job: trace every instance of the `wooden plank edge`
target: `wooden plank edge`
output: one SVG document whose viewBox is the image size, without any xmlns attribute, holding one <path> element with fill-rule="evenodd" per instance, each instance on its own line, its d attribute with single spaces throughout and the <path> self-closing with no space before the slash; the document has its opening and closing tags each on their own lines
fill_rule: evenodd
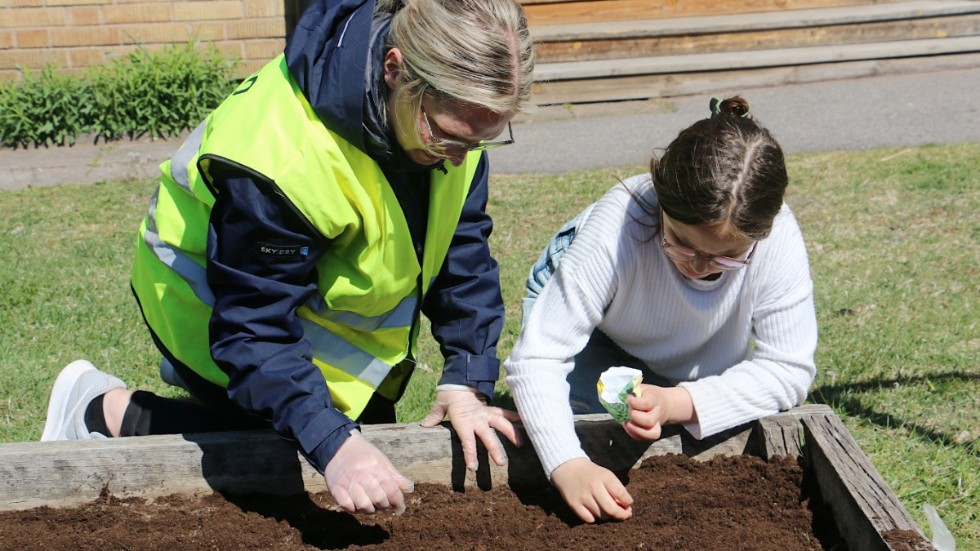
<svg viewBox="0 0 980 551">
<path fill-rule="evenodd" d="M 927 539 L 838 417 L 831 412 L 822 414 L 818 413 L 801 416 L 805 440 L 805 460 L 814 474 L 825 502 L 830 505 L 840 533 L 848 543 L 849 548 L 865 551 L 893 550 L 883 535 L 892 530 L 914 531 L 922 537 L 921 549 L 933 549 Z"/>
<path fill-rule="evenodd" d="M 206 493 L 290 495 L 304 491 L 325 490 L 323 478 L 285 441 L 269 431 L 154 436 L 67 442 L 0 443 L 0 510 L 16 510 L 44 506 L 69 506 L 96 500 L 105 489 L 117 497 L 157 497 L 166 495 Z M 417 483 L 448 484 L 459 490 L 469 487 L 488 488 L 495 484 L 509 484 L 516 488 L 548 484 L 537 457 L 529 443 L 517 448 L 502 438 L 508 458 L 506 466 L 491 466 L 484 449 L 480 449 L 480 467 L 475 474 L 464 468 L 461 446 L 447 422 L 438 427 L 426 429 L 414 424 L 372 425 L 363 427 L 363 432 L 403 474 Z M 633 441 L 608 415 L 577 416 L 575 426 L 585 449 L 595 461 L 623 474 L 647 457 L 679 452 L 703 461 L 717 455 L 734 455 L 762 447 L 751 440 L 766 433 L 758 431 L 753 423 L 698 441 L 681 429 L 672 426 L 659 441 L 651 443 Z M 766 420 L 781 427 L 795 415 L 783 412 Z"/>
<path fill-rule="evenodd" d="M 980 66 L 980 53 L 925 57 L 872 60 L 747 70 L 718 71 L 669 75 L 650 75 L 581 81 L 535 83 L 532 99 L 535 105 L 541 106 L 637 100 L 707 94 L 723 94 L 729 91 L 742 92 L 748 89 L 845 79 L 927 72 L 943 70 L 973 69 Z"/>
<path fill-rule="evenodd" d="M 836 25 L 854 25 L 877 22 L 959 16 L 980 13 L 980 2 L 960 0 L 946 2 L 920 1 L 848 6 L 833 8 L 799 9 L 767 12 L 663 18 L 639 20 L 537 25 L 530 28 L 531 35 L 535 42 L 581 41 L 638 38 L 684 35 L 696 35 L 829 26 Z"/>
<path fill-rule="evenodd" d="M 546 82 L 658 74 L 677 74 L 736 69 L 746 70 L 772 67 L 891 58 L 916 57 L 960 53 L 971 53 L 980 52 L 980 36 L 957 37 L 857 44 L 823 46 L 700 54 L 546 63 L 535 67 L 534 76 L 535 82 Z"/>
</svg>

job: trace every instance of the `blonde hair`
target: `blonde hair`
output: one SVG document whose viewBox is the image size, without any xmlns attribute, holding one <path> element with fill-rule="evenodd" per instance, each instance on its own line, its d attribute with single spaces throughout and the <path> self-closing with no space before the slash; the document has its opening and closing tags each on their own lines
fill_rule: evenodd
<svg viewBox="0 0 980 551">
<path fill-rule="evenodd" d="M 407 99 L 415 105 L 427 91 L 435 100 L 465 103 L 483 107 L 495 113 L 521 112 L 528 110 L 533 76 L 533 45 L 522 8 L 513 0 L 377 0 L 375 12 L 394 14 L 386 44 L 387 48 L 399 48 L 403 55 L 403 69 L 399 76 Z"/>
</svg>

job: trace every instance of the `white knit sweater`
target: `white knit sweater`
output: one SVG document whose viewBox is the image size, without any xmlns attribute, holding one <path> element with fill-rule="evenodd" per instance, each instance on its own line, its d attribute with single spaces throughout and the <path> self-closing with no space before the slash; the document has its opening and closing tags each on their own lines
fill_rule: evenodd
<svg viewBox="0 0 980 551">
<path fill-rule="evenodd" d="M 812 284 L 804 242 L 795 218 L 785 204 L 777 216 L 770 236 L 758 243 L 750 265 L 710 282 L 690 280 L 681 275 L 660 248 L 658 216 L 646 215 L 620 183 L 595 203 L 578 229 L 576 237 L 530 311 L 505 367 L 509 386 L 525 426 L 549 477 L 556 467 L 573 458 L 586 457 L 575 433 L 566 377 L 574 365 L 573 359 L 585 346 L 597 326 L 627 352 L 643 361 L 652 371 L 685 387 L 690 393 L 699 421 L 684 427 L 698 439 L 802 403 L 815 375 L 814 355 L 817 337 Z M 624 183 L 656 205 L 649 174 L 632 177 Z"/>
</svg>

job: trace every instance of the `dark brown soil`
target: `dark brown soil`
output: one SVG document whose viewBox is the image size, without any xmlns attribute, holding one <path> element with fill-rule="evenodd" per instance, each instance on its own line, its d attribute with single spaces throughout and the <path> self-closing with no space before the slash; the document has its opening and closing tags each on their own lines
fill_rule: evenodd
<svg viewBox="0 0 980 551">
<path fill-rule="evenodd" d="M 802 469 L 795 459 L 777 459 L 769 463 L 751 456 L 724 457 L 701 463 L 676 455 L 651 458 L 631 474 L 627 486 L 635 501 L 631 520 L 590 525 L 579 522 L 552 488 L 517 495 L 507 487 L 455 493 L 445 486 L 418 485 L 402 517 L 384 513 L 372 516 L 355 516 L 338 511 L 328 493 L 296 496 L 291 498 L 206 496 L 201 499 L 175 496 L 154 500 L 114 498 L 106 491 L 101 500 L 79 507 L 60 509 L 44 507 L 26 511 L 0 513 L 0 549 L 21 550 L 79 549 L 122 550 L 268 549 L 273 550 L 341 549 L 456 550 L 645 550 L 740 549 L 789 551 L 823 549 L 844 550 L 826 513 L 805 495 Z"/>
</svg>

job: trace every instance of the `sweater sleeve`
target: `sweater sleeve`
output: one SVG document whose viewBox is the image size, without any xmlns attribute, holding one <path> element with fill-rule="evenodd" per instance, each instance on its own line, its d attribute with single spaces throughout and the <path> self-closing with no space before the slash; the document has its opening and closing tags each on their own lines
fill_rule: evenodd
<svg viewBox="0 0 980 551">
<path fill-rule="evenodd" d="M 545 285 L 530 311 L 520 335 L 505 363 L 506 379 L 526 430 L 549 478 L 556 467 L 574 458 L 587 457 L 575 433 L 574 420 L 569 403 L 569 387 L 566 378 L 574 366 L 574 357 L 585 348 L 593 331 L 602 319 L 605 307 L 612 299 L 617 287 L 616 260 L 619 244 L 623 238 L 621 231 L 621 216 L 617 216 L 616 209 L 597 205 L 576 235 L 553 276 Z"/>
<path fill-rule="evenodd" d="M 699 422 L 685 425 L 686 430 L 699 439 L 801 404 L 805 399 L 816 372 L 814 357 L 817 341 L 817 328 L 810 271 L 804 243 L 799 227 L 787 207 L 780 227 L 761 244 L 766 250 L 751 268 L 755 308 L 752 315 L 752 330 L 754 345 L 748 358 L 717 375 L 679 384 L 690 391 Z"/>
</svg>

